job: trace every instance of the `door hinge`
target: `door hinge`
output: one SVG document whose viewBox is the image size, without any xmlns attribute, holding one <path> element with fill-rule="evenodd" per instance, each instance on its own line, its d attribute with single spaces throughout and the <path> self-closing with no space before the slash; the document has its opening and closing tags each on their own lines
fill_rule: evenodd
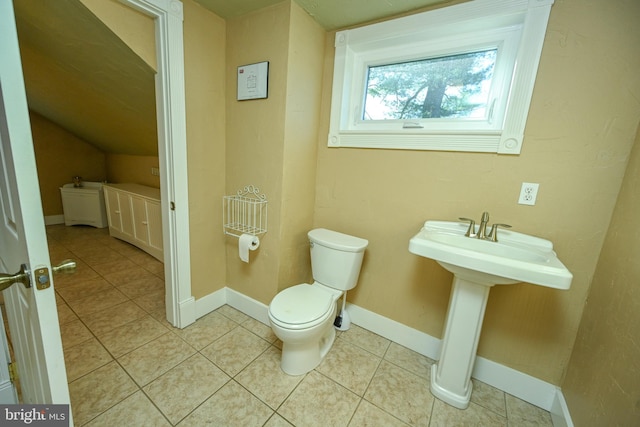
<svg viewBox="0 0 640 427">
<path fill-rule="evenodd" d="M 8 364 L 9 378 L 12 383 L 15 383 L 18 379 L 18 372 L 16 362 L 12 362 Z"/>
</svg>

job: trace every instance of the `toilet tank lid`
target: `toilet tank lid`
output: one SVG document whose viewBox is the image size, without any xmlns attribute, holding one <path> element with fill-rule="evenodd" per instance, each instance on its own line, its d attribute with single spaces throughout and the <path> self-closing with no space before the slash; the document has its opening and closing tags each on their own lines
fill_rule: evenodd
<svg viewBox="0 0 640 427">
<path fill-rule="evenodd" d="M 318 228 L 308 232 L 309 239 L 313 242 L 333 249 L 350 252 L 362 252 L 368 245 L 368 240 L 352 236 L 338 232 L 322 228 Z"/>
</svg>

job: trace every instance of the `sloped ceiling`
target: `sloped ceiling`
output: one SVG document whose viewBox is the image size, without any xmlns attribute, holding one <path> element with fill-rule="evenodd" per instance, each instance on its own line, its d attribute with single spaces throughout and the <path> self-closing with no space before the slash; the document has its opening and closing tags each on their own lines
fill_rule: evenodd
<svg viewBox="0 0 640 427">
<path fill-rule="evenodd" d="M 107 153 L 139 155 L 157 155 L 156 111 L 155 106 L 154 70 L 138 56 L 78 0 L 15 0 L 14 4 L 29 108 L 33 110 Z M 441 0 L 294 0 L 302 7 L 325 29 L 330 30 L 347 27 L 404 13 L 445 1 Z M 194 0 L 199 4 L 227 20 L 278 3 L 283 0 Z"/>
<path fill-rule="evenodd" d="M 141 59 L 78 0 L 19 0 L 14 2 L 27 96 L 30 109 L 49 119 L 105 152 L 122 154 L 157 155 L 157 145 L 154 70 Z"/>
</svg>

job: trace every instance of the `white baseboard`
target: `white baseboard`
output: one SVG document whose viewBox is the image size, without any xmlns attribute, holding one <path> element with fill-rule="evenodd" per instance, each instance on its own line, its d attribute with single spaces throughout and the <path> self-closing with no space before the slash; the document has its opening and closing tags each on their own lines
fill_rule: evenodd
<svg viewBox="0 0 640 427">
<path fill-rule="evenodd" d="M 567 404 L 562 393 L 560 388 L 558 388 L 554 401 L 550 410 L 551 415 L 554 427 L 574 427 Z"/>
<path fill-rule="evenodd" d="M 553 422 L 555 427 L 573 427 L 566 403 L 559 388 L 554 385 L 508 367 L 481 357 L 477 357 L 472 376 L 476 379 L 492 386 L 552 413 Z M 438 359 L 442 340 L 355 305 L 347 303 L 346 308 L 348 310 L 351 321 L 359 326 L 434 360 Z M 198 318 L 226 304 L 269 326 L 268 313 L 268 306 L 227 287 L 195 301 Z"/>
<path fill-rule="evenodd" d="M 45 225 L 50 225 L 63 224 L 65 223 L 64 216 L 64 215 L 60 214 L 62 215 L 54 215 L 46 216 L 44 217 L 45 223 Z"/>
<path fill-rule="evenodd" d="M 243 294 L 229 288 L 226 288 L 227 292 L 227 304 L 266 325 L 270 325 L 268 314 L 268 306 Z"/>
<path fill-rule="evenodd" d="M 195 300 L 195 317 L 198 318 L 202 317 L 207 314 L 228 303 L 226 295 L 229 289 L 230 288 L 224 288 L 219 290 L 205 296 L 199 299 Z"/>
<path fill-rule="evenodd" d="M 347 303 L 346 308 L 353 323 L 418 353 L 435 360 L 439 358 L 441 344 L 441 340 L 380 315 L 355 305 Z"/>
<path fill-rule="evenodd" d="M 192 324 L 196 321 L 195 312 L 196 314 L 196 301 L 194 297 L 190 297 L 186 299 L 178 302 L 178 313 L 179 318 L 177 320 L 178 327 L 182 328 Z"/>
</svg>

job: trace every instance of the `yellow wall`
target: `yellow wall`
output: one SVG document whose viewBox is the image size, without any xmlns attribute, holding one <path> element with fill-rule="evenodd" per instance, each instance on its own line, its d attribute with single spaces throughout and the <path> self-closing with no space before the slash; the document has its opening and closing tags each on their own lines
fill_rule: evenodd
<svg viewBox="0 0 640 427">
<path fill-rule="evenodd" d="M 80 139 L 59 126 L 36 113 L 30 111 L 30 117 L 34 148 L 36 158 L 43 211 L 45 216 L 58 215 L 63 214 L 61 197 L 59 188 L 65 184 L 71 183 L 74 176 L 80 176 L 86 181 L 102 181 L 106 179 L 106 169 L 105 154 L 85 141 Z"/>
<path fill-rule="evenodd" d="M 281 198 L 285 102 L 286 88 L 289 9 L 285 2 L 254 13 L 227 21 L 227 111 L 226 186 L 227 194 L 234 194 L 248 185 L 254 185 L 267 196 L 269 213 L 268 234 L 263 237 L 259 250 L 250 253 L 250 264 L 243 263 L 238 256 L 238 238 L 226 236 L 227 276 L 229 287 L 264 303 L 268 303 L 277 290 L 277 272 L 280 261 L 279 252 L 280 215 L 278 202 Z M 268 99 L 237 101 L 237 66 L 269 61 Z"/>
<path fill-rule="evenodd" d="M 227 115 L 226 188 L 228 194 L 234 194 L 248 185 L 254 185 L 268 198 L 268 233 L 262 237 L 260 249 L 250 254 L 250 264 L 243 263 L 238 257 L 237 238 L 227 237 L 227 266 L 229 286 L 264 303 L 269 303 L 278 290 L 309 279 L 308 247 L 306 233 L 312 225 L 316 143 L 320 96 L 322 54 L 324 31 L 293 2 L 286 1 L 227 22 Z M 267 99 L 237 101 L 237 66 L 269 60 L 269 86 Z"/>
<path fill-rule="evenodd" d="M 294 2 L 291 2 L 290 26 L 287 79 L 284 144 L 282 176 L 282 194 L 280 202 L 280 241 L 279 250 L 282 260 L 280 267 L 278 282 L 278 290 L 291 286 L 310 279 L 310 262 L 307 232 L 312 228 L 315 202 L 315 185 L 317 154 L 317 140 L 320 112 L 325 31 L 315 23 L 307 13 Z"/>
<path fill-rule="evenodd" d="M 221 203 L 225 188 L 225 84 L 225 62 L 226 26 L 223 20 L 191 0 L 185 0 L 184 5 L 185 92 L 186 102 L 187 149 L 189 201 L 192 295 L 197 299 L 226 286 L 225 253 L 222 225 Z"/>
<path fill-rule="evenodd" d="M 159 168 L 159 161 L 157 156 L 138 156 L 107 153 L 106 157 L 107 173 L 107 181 L 114 183 L 135 183 L 156 188 L 160 188 L 160 181 L 159 176 L 152 175 L 151 168 Z"/>
<path fill-rule="evenodd" d="M 370 239 L 358 287 L 349 293 L 350 302 L 437 337 L 441 337 L 452 277 L 434 262 L 408 253 L 408 241 L 427 219 L 454 220 L 461 216 L 478 219 L 484 210 L 491 212 L 491 221 L 512 224 L 515 230 L 553 240 L 559 257 L 575 275 L 569 292 L 525 284 L 495 287 L 491 290 L 479 348 L 479 355 L 555 384 L 561 384 L 574 341 L 591 280 L 616 199 L 640 114 L 639 104 L 640 82 L 637 72 L 640 67 L 638 32 L 633 30 L 640 12 L 638 2 L 620 2 L 568 0 L 554 3 L 526 129 L 523 153 L 517 157 L 491 154 L 387 150 L 340 149 L 326 147 L 334 38 L 328 36 L 322 127 L 318 137 L 319 149 L 315 224 Z M 536 207 L 517 205 L 520 186 L 523 181 L 541 183 Z"/>
<path fill-rule="evenodd" d="M 640 135 L 639 131 L 633 150 L 613 216 L 596 270 L 588 299 L 563 387 L 563 392 L 571 412 L 573 423 L 577 426 L 599 426 L 608 425 L 631 426 L 640 424 L 640 390 L 638 386 L 640 367 L 640 286 L 640 222 L 640 151 Z"/>
</svg>

